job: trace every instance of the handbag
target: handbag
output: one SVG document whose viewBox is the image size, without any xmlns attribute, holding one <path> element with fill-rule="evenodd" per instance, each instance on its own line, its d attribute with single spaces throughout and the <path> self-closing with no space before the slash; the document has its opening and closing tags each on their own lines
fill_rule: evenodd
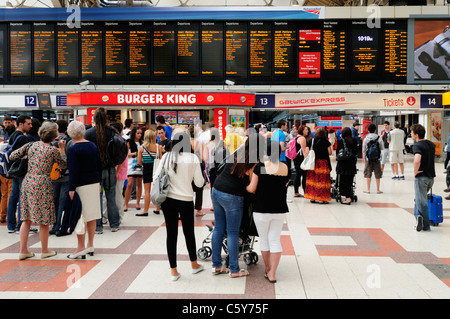
<svg viewBox="0 0 450 319">
<path fill-rule="evenodd" d="M 336 160 L 338 161 L 342 161 L 352 157 L 352 150 L 347 147 L 345 141 L 345 139 L 342 139 L 344 147 L 343 148 L 339 150 L 338 154 L 336 156 Z"/>
<path fill-rule="evenodd" d="M 157 207 L 161 207 L 161 204 L 166 200 L 169 190 L 169 179 L 168 172 L 170 160 L 171 159 L 167 159 L 173 154 L 169 152 L 161 163 L 159 164 L 161 167 L 160 173 L 153 177 L 153 183 L 150 194 L 151 202 Z"/>
<path fill-rule="evenodd" d="M 26 155 L 22 158 L 18 159 L 12 163 L 12 164 L 8 171 L 8 176 L 11 178 L 24 178 L 28 170 L 28 159 L 27 154 L 29 149 L 32 143 L 28 143 L 25 152 Z"/>
<path fill-rule="evenodd" d="M 156 158 L 154 158 L 153 170 L 152 174 L 153 178 L 155 174 L 160 162 L 159 153 L 159 145 L 157 142 L 156 146 L 157 144 Z"/>
<path fill-rule="evenodd" d="M 308 154 L 304 159 L 301 164 L 300 167 L 302 170 L 314 170 L 315 166 L 315 152 L 313 149 L 314 140 L 313 138 L 310 150 Z"/>
</svg>

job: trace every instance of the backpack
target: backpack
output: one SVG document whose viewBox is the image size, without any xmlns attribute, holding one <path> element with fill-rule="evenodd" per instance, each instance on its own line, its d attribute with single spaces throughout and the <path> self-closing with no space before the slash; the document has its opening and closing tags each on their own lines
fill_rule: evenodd
<svg viewBox="0 0 450 319">
<path fill-rule="evenodd" d="M 12 177 L 8 175 L 8 170 L 9 170 L 12 164 L 12 163 L 9 159 L 10 154 L 12 153 L 15 145 L 20 138 L 25 135 L 21 135 L 17 137 L 16 138 L 12 145 L 8 143 L 6 147 L 1 151 L 0 152 L 0 175 L 6 178 L 11 179 Z"/>
<path fill-rule="evenodd" d="M 295 159 L 300 152 L 301 150 L 297 152 L 296 146 L 298 137 L 297 137 L 293 139 L 289 142 L 289 150 L 288 148 L 285 152 L 285 156 L 290 159 Z"/>
<path fill-rule="evenodd" d="M 381 152 L 380 147 L 378 141 L 379 137 L 378 137 L 374 140 L 370 140 L 368 143 L 368 148 L 366 154 L 368 160 L 371 161 L 377 161 L 379 160 L 381 156 Z"/>
<path fill-rule="evenodd" d="M 128 149 L 126 141 L 122 136 L 117 133 L 114 133 L 113 137 L 108 141 L 107 146 L 106 153 L 107 151 L 108 165 L 109 167 L 113 167 L 122 164 L 128 155 Z"/>
</svg>

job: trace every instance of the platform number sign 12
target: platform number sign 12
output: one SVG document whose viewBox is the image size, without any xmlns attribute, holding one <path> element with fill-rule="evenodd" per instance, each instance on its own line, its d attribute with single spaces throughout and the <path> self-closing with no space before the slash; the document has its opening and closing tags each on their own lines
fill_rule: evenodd
<svg viewBox="0 0 450 319">
<path fill-rule="evenodd" d="M 37 105 L 37 97 L 33 95 L 26 95 L 25 98 L 25 106 L 28 107 L 36 107 Z"/>
</svg>

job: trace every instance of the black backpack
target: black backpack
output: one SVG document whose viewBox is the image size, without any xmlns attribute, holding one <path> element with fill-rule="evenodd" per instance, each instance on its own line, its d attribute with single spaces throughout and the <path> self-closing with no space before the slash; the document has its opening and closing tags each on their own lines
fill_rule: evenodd
<svg viewBox="0 0 450 319">
<path fill-rule="evenodd" d="M 109 167 L 113 167 L 122 164 L 128 155 L 128 149 L 126 141 L 122 136 L 117 133 L 114 133 L 113 137 L 108 141 L 106 152 L 107 150 L 108 165 Z"/>
<path fill-rule="evenodd" d="M 368 160 L 374 162 L 378 161 L 379 160 L 381 156 L 381 152 L 380 147 L 378 141 L 379 137 L 377 137 L 377 138 L 368 142 L 368 148 L 366 154 Z"/>
</svg>

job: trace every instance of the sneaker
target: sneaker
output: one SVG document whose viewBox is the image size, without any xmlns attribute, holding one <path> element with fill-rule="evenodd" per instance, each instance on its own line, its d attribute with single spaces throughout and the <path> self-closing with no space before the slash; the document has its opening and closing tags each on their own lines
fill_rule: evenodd
<svg viewBox="0 0 450 319">
<path fill-rule="evenodd" d="M 393 180 L 398 180 L 400 178 L 397 176 L 392 177 Z"/>
<path fill-rule="evenodd" d="M 12 229 L 8 229 L 8 233 L 14 233 L 17 231 L 14 229 L 10 230 Z"/>
<path fill-rule="evenodd" d="M 111 228 L 111 232 L 116 232 L 121 228 L 118 227 L 114 227 L 116 228 Z"/>
<path fill-rule="evenodd" d="M 405 177 L 403 175 L 398 178 L 401 180 L 405 180 Z"/>
<path fill-rule="evenodd" d="M 423 217 L 419 215 L 417 219 L 416 230 L 416 231 L 420 232 L 423 228 Z"/>
</svg>

